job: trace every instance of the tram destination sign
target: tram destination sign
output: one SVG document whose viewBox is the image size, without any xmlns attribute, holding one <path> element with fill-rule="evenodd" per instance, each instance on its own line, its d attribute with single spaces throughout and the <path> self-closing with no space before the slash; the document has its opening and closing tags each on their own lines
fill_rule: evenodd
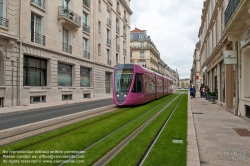
<svg viewBox="0 0 250 166">
<path fill-rule="evenodd" d="M 236 51 L 228 50 L 227 51 L 223 51 L 224 61 L 224 63 L 225 65 L 230 64 L 237 64 L 237 52 Z"/>
</svg>

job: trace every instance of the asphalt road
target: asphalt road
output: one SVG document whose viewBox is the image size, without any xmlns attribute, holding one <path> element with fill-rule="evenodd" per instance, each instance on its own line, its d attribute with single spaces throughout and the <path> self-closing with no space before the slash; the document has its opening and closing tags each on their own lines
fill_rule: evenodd
<svg viewBox="0 0 250 166">
<path fill-rule="evenodd" d="M 41 121 L 49 119 L 67 115 L 72 114 L 97 108 L 105 106 L 112 105 L 113 103 L 112 99 L 104 99 L 102 100 L 98 100 L 80 103 L 75 104 L 65 105 L 55 107 L 36 109 L 38 110 L 32 110 L 24 112 L 17 112 L 12 114 L 0 115 L 0 130 L 7 129 L 23 125 Z"/>
</svg>

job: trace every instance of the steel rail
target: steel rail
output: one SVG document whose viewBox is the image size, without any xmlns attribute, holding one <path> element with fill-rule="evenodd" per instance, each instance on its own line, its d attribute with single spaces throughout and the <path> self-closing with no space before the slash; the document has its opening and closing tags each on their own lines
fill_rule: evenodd
<svg viewBox="0 0 250 166">
<path fill-rule="evenodd" d="M 170 119 L 178 106 L 181 101 L 183 97 L 182 95 L 182 97 L 171 112 L 169 116 L 168 116 L 166 120 L 158 132 L 155 137 L 152 141 L 151 143 L 145 152 L 142 156 L 137 165 L 138 166 L 142 166 L 149 154 L 153 147 L 157 141 L 162 132 Z"/>
<path fill-rule="evenodd" d="M 137 117 L 133 119 L 127 123 L 125 124 L 121 127 L 117 129 L 111 133 L 107 135 L 101 139 L 94 143 L 88 147 L 82 150 L 78 153 L 74 155 L 71 155 L 73 156 L 59 165 L 60 166 L 61 166 L 68 163 L 70 161 L 76 158 L 80 155 L 86 152 L 86 150 L 87 150 L 94 146 L 100 142 L 104 140 L 115 133 L 122 129 L 136 120 L 147 113 L 154 109 L 158 107 L 161 107 L 161 105 L 158 105 L 145 112 Z M 176 99 L 179 95 L 175 98 Z M 174 101 L 169 102 L 171 103 Z M 170 101 L 172 99 L 171 97 Z M 165 100 L 164 102 L 166 102 Z M 153 114 L 152 116 L 154 116 Z"/>
</svg>

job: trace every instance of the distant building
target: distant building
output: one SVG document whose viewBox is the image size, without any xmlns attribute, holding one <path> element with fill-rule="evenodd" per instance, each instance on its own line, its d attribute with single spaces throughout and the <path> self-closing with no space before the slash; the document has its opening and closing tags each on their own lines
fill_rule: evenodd
<svg viewBox="0 0 250 166">
<path fill-rule="evenodd" d="M 183 89 L 188 89 L 190 86 L 190 79 L 188 78 L 184 78 L 186 79 L 180 79 L 179 82 L 179 87 Z"/>
</svg>

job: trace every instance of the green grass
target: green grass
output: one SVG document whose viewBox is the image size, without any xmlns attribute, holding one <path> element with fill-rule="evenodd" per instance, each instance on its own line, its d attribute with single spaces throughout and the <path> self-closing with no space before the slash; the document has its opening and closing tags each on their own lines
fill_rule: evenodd
<svg viewBox="0 0 250 166">
<path fill-rule="evenodd" d="M 127 146 L 122 149 L 120 153 L 111 160 L 107 165 L 112 166 L 120 165 L 124 165 L 124 163 L 126 163 L 125 165 L 136 165 L 147 148 L 157 133 L 159 129 L 163 124 L 166 119 L 175 106 L 178 101 L 178 98 L 155 119 L 142 131 L 132 140 L 130 142 Z"/>
<path fill-rule="evenodd" d="M 145 112 L 145 110 L 149 110 L 155 105 L 160 103 L 168 98 L 172 98 L 174 96 L 172 95 L 160 99 L 142 106 L 135 108 L 137 109 L 132 109 L 128 110 L 127 108 L 120 109 L 116 111 L 103 115 L 72 125 L 65 127 L 59 129 L 54 131 L 43 134 L 15 143 L 2 147 L 0 149 L 1 157 L 4 150 L 8 151 L 27 150 L 34 151 L 38 150 L 51 151 L 57 150 L 64 151 L 73 150 L 77 151 L 82 150 L 86 148 L 95 142 L 119 128 L 128 122 L 139 116 Z M 71 156 L 74 153 L 70 153 Z M 0 163 L 1 166 L 4 163 Z M 53 163 L 48 165 L 54 165 Z M 18 164 L 21 165 L 26 165 L 24 164 Z"/>
<path fill-rule="evenodd" d="M 184 166 L 186 165 L 187 155 L 187 95 L 184 95 L 182 102 L 179 105 L 175 111 L 175 112 L 163 131 L 158 140 L 152 149 L 152 150 L 145 161 L 144 165 L 147 166 L 155 165 L 159 166 L 163 165 L 180 166 Z M 172 143 L 173 139 L 178 139 L 183 140 L 183 144 L 178 144 Z"/>
<path fill-rule="evenodd" d="M 163 107 L 168 103 L 174 98 L 178 95 L 171 95 L 171 97 L 163 98 L 159 100 L 159 102 L 153 104 L 158 106 L 156 108 L 152 109 L 145 114 L 140 117 L 134 121 L 129 124 L 125 127 L 115 133 L 111 136 L 99 143 L 93 147 L 87 150 L 85 151 L 87 152 L 82 155 L 80 155 L 80 158 L 85 157 L 85 165 L 91 165 L 100 158 L 117 145 L 124 139 L 141 125 L 152 116 L 156 113 Z M 76 160 L 79 160 L 77 157 Z"/>
</svg>

